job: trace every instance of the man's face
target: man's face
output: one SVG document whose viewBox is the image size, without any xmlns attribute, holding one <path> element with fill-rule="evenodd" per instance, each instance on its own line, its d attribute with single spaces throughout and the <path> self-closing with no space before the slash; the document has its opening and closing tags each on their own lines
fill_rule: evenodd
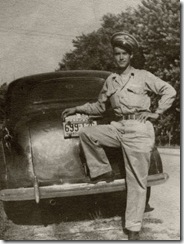
<svg viewBox="0 0 184 244">
<path fill-rule="evenodd" d="M 113 52 L 115 62 L 118 67 L 125 70 L 130 64 L 130 61 L 133 56 L 133 55 L 128 53 L 125 49 L 117 47 L 114 47 Z"/>
</svg>

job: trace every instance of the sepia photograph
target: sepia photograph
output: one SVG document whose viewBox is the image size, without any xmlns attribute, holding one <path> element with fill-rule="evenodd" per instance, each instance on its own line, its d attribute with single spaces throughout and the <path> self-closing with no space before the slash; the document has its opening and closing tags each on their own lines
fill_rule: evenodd
<svg viewBox="0 0 184 244">
<path fill-rule="evenodd" d="M 180 145 L 181 141 L 180 122 L 180 67 L 181 35 L 180 31 L 182 3 L 178 0 L 7 0 L 0 0 L 0 159 L 0 240 L 7 241 L 181 241 L 181 188 Z"/>
</svg>

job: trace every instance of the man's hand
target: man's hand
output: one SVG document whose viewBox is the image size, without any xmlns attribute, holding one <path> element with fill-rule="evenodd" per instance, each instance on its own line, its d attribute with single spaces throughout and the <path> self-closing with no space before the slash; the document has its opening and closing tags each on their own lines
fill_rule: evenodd
<svg viewBox="0 0 184 244">
<path fill-rule="evenodd" d="M 72 107 L 74 108 L 69 108 L 65 109 L 62 113 L 63 121 L 67 116 L 75 114 L 77 111 L 76 107 Z"/>
<path fill-rule="evenodd" d="M 148 120 L 150 118 L 155 120 L 158 119 L 159 115 L 160 114 L 148 112 L 143 112 L 143 114 L 142 112 L 137 120 L 141 122 L 144 122 L 145 124 L 146 120 Z"/>
</svg>

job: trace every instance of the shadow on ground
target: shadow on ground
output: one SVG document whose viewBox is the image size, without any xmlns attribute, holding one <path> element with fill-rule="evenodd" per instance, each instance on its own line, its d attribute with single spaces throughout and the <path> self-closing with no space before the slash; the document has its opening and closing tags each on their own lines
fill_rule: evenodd
<svg viewBox="0 0 184 244">
<path fill-rule="evenodd" d="M 83 196 L 71 197 L 56 199 L 54 199 L 54 205 L 50 205 L 49 202 L 51 200 L 42 200 L 38 205 L 33 201 L 8 202 L 4 204 L 4 208 L 8 218 L 16 224 L 23 225 L 45 225 L 57 223 L 73 221 L 92 220 L 100 218 L 108 218 L 116 216 L 122 217 L 122 222 L 124 222 L 124 215 L 126 204 L 126 196 L 125 192 L 117 192 L 115 193 L 111 193 Z"/>
</svg>

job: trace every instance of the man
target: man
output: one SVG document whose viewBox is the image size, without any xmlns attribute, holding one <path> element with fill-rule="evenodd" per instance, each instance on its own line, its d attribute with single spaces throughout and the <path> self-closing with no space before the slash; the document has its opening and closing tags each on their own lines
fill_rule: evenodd
<svg viewBox="0 0 184 244">
<path fill-rule="evenodd" d="M 113 174 L 111 166 L 103 149 L 103 146 L 116 147 L 121 147 L 123 153 L 126 173 L 127 195 L 127 204 L 125 218 L 126 221 L 125 226 L 128 231 L 128 240 L 139 240 L 139 234 L 142 224 L 143 215 L 145 207 L 147 184 L 147 179 L 150 162 L 150 154 L 155 142 L 154 131 L 153 126 L 149 119 L 158 119 L 160 115 L 171 106 L 176 94 L 175 90 L 167 83 L 147 71 L 136 69 L 131 66 L 131 62 L 139 47 L 137 41 L 133 36 L 123 32 L 117 32 L 112 37 L 111 42 L 113 49 L 114 60 L 118 68 L 118 73 L 112 73 L 106 80 L 96 103 L 87 103 L 81 106 L 66 109 L 63 113 L 63 117 L 76 113 L 81 113 L 97 115 L 102 114 L 105 110 L 107 100 L 110 100 L 111 105 L 117 118 L 117 121 L 112 121 L 110 125 L 98 125 L 94 127 L 86 127 L 81 130 L 80 135 L 80 140 L 86 159 L 90 174 L 91 180 L 95 183 L 101 180 L 105 180 L 108 182 L 113 180 Z M 150 106 L 150 98 L 147 93 L 151 91 L 161 96 L 157 110 L 152 113 L 149 108 Z"/>
</svg>

